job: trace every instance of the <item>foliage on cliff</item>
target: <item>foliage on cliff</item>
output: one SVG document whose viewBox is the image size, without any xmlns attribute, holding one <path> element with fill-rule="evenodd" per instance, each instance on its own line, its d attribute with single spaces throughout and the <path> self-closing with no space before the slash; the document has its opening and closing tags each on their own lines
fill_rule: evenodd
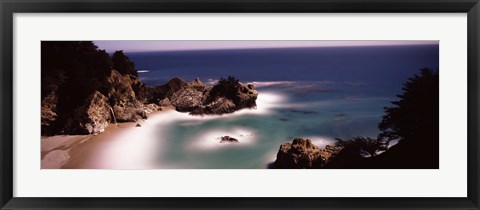
<svg viewBox="0 0 480 210">
<path fill-rule="evenodd" d="M 380 131 L 379 138 L 385 141 L 396 140 L 401 140 L 398 144 L 389 149 L 389 151 L 378 156 L 372 160 L 372 165 L 380 167 L 390 167 L 389 165 L 396 166 L 402 168 L 438 168 L 439 164 L 439 74 L 428 68 L 424 68 L 416 75 L 410 78 L 403 86 L 403 93 L 398 95 L 399 100 L 392 102 L 393 106 L 385 108 L 385 114 L 379 126 Z"/>
<path fill-rule="evenodd" d="M 134 86 L 134 82 L 138 80 L 134 75 L 137 75 L 132 62 L 121 52 L 116 52 L 112 59 L 105 50 L 100 50 L 92 41 L 42 41 L 41 46 L 41 92 L 42 114 L 42 135 L 46 135 L 60 133 L 71 133 L 67 127 L 72 124 L 77 116 L 76 110 L 84 110 L 79 108 L 83 107 L 91 96 L 98 91 L 101 94 L 110 98 L 112 85 L 108 78 L 111 79 L 112 71 L 114 66 L 120 68 L 125 73 L 125 77 L 133 76 L 135 78 L 124 78 L 127 80 L 132 81 L 127 88 L 131 90 Z M 140 81 L 135 83 L 136 86 L 141 87 Z"/>
<path fill-rule="evenodd" d="M 113 54 L 112 59 L 113 68 L 122 74 L 129 74 L 138 77 L 138 74 L 136 70 L 135 71 L 134 63 L 124 54 L 122 50 L 118 51 L 117 51 Z"/>
</svg>

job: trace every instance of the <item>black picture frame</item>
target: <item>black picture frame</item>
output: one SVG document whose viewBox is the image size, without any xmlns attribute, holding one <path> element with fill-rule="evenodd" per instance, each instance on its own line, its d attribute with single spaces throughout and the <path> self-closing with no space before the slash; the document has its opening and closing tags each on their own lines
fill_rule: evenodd
<svg viewBox="0 0 480 210">
<path fill-rule="evenodd" d="M 0 0 L 1 14 L 1 75 L 0 96 L 1 100 L 0 109 L 1 126 L 0 131 L 1 138 L 0 151 L 1 162 L 0 171 L 0 203 L 1 209 L 164 209 L 371 209 L 375 208 L 380 209 L 390 208 L 401 209 L 479 209 L 479 154 L 480 150 L 478 142 L 479 132 L 479 101 L 478 92 L 480 76 L 479 72 L 479 35 L 480 5 L 478 0 L 365 0 L 234 0 L 230 1 L 212 0 L 99 0 L 82 1 L 78 0 L 69 1 L 65 0 Z M 13 197 L 13 121 L 13 111 L 15 107 L 13 101 L 13 14 L 18 13 L 120 13 L 151 13 L 160 12 L 170 13 L 177 12 L 181 13 L 190 12 L 196 13 L 205 12 L 240 13 L 255 12 L 277 13 L 281 12 L 316 13 L 320 12 L 339 13 L 366 13 L 468 13 L 468 23 L 468 196 L 464 198 L 327 198 L 71 198 Z"/>
</svg>

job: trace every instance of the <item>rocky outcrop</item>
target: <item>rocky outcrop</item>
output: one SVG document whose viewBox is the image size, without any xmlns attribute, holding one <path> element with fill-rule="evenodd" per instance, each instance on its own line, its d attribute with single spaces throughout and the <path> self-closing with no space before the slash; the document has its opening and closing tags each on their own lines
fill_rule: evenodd
<svg viewBox="0 0 480 210">
<path fill-rule="evenodd" d="M 253 85 L 248 85 L 237 82 L 238 84 L 221 86 L 221 84 L 211 87 L 207 87 L 197 78 L 196 80 L 174 93 L 170 98 L 169 103 L 175 107 L 177 111 L 184 112 L 188 112 L 193 115 L 216 115 L 235 112 L 234 111 L 246 108 L 252 108 L 256 107 L 256 99 L 259 93 L 254 89 Z"/>
<path fill-rule="evenodd" d="M 233 101 L 237 107 L 237 109 L 247 108 L 256 107 L 256 101 L 258 94 L 258 92 L 254 89 L 254 85 L 252 84 L 247 84 L 239 83 L 239 88 L 238 86 L 236 94 L 233 98 Z"/>
<path fill-rule="evenodd" d="M 101 81 L 100 88 L 89 95 L 84 99 L 82 99 L 83 103 L 73 109 L 67 110 L 60 112 L 57 107 L 58 103 L 57 89 L 53 89 L 53 91 L 45 96 L 42 101 L 41 121 L 42 129 L 42 135 L 69 134 L 90 134 L 103 132 L 110 122 L 114 123 L 119 122 L 134 122 L 140 119 L 146 119 L 148 113 L 157 111 L 160 107 L 156 104 L 151 103 L 147 105 L 141 97 L 145 96 L 145 92 L 146 88 L 138 78 L 129 74 L 124 75 L 113 69 L 110 74 Z"/>
<path fill-rule="evenodd" d="M 99 133 L 103 132 L 108 125 L 111 119 L 110 108 L 108 101 L 108 98 L 101 94 L 101 93 L 97 91 L 90 96 L 89 96 L 84 105 L 76 109 L 74 117 L 67 121 L 64 132 L 70 134 L 92 134 Z"/>
<path fill-rule="evenodd" d="M 295 138 L 292 143 L 286 143 L 281 145 L 277 154 L 277 158 L 274 164 L 274 168 L 291 169 L 302 169 L 321 168 L 325 167 L 329 160 L 337 154 L 343 149 L 340 147 L 336 147 L 327 145 L 325 149 L 322 149 L 311 143 L 310 139 L 299 138 Z"/>
<path fill-rule="evenodd" d="M 232 100 L 225 98 L 221 97 L 223 98 L 217 98 L 216 100 L 205 105 L 200 106 L 199 108 L 191 111 L 190 114 L 195 115 L 219 115 L 229 113 L 231 113 L 240 109 Z"/>
<path fill-rule="evenodd" d="M 141 87 L 142 85 L 141 81 L 137 78 L 131 75 L 123 75 L 116 71 L 117 70 L 112 70 L 111 75 L 107 78 L 103 89 L 106 95 L 109 100 L 110 105 L 113 109 L 114 114 L 118 122 L 134 122 L 140 119 L 147 119 L 147 113 L 155 111 L 159 108 L 154 104 L 148 104 L 148 108 L 144 103 L 142 103 L 137 96 L 138 94 L 134 92 L 135 87 Z"/>
<path fill-rule="evenodd" d="M 204 93 L 193 88 L 186 87 L 174 93 L 170 98 L 170 104 L 174 106 L 175 107 L 177 111 L 184 112 L 192 112 L 196 110 L 201 109 L 204 103 L 205 97 Z"/>
<path fill-rule="evenodd" d="M 64 42 L 42 42 L 41 50 L 42 54 L 41 97 L 41 127 L 42 135 L 93 133 L 101 132 L 106 125 L 111 122 L 133 121 L 146 118 L 148 113 L 158 110 L 158 97 L 153 97 L 154 90 L 144 85 L 140 80 L 132 62 L 120 50 L 111 58 L 106 51 L 98 49 L 93 42 L 85 41 L 66 41 Z M 160 88 L 163 95 L 172 94 L 187 84 L 179 79 L 175 79 Z"/>
<path fill-rule="evenodd" d="M 175 77 L 167 82 L 166 84 L 156 86 L 152 88 L 145 88 L 141 91 L 141 95 L 144 95 L 145 101 L 148 103 L 153 103 L 158 104 L 162 106 L 169 106 L 170 104 L 170 100 L 173 94 L 186 87 L 187 87 L 188 83 L 185 81 L 179 78 Z"/>
</svg>

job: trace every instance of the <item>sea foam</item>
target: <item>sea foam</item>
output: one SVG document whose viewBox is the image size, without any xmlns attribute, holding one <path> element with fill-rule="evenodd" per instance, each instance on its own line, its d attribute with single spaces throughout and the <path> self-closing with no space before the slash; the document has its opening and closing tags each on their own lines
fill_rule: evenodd
<svg viewBox="0 0 480 210">
<path fill-rule="evenodd" d="M 239 127 L 234 127 L 230 128 L 214 129 L 204 131 L 199 135 L 194 136 L 190 137 L 189 142 L 186 149 L 196 151 L 206 151 L 219 149 L 231 147 L 241 147 L 250 146 L 255 143 L 256 137 L 257 134 L 252 130 L 247 128 Z M 220 143 L 222 136 L 229 136 L 235 138 L 240 142 L 224 143 Z"/>
<path fill-rule="evenodd" d="M 169 127 L 177 125 L 186 126 L 195 126 L 207 121 L 212 120 L 242 116 L 243 115 L 265 115 L 271 113 L 271 109 L 275 108 L 280 103 L 286 99 L 280 95 L 273 93 L 260 93 L 257 99 L 257 109 L 243 109 L 230 114 L 219 115 L 193 116 L 186 113 L 181 113 L 174 110 L 165 111 L 155 114 L 141 123 L 142 127 L 129 127 L 109 137 L 113 139 L 102 153 L 96 165 L 101 168 L 136 169 L 141 169 L 158 168 L 159 163 L 158 155 L 168 142 L 166 142 L 170 132 Z M 256 135 L 254 131 L 250 129 L 238 126 L 227 128 L 216 128 L 204 131 L 200 135 L 190 137 L 190 143 L 186 145 L 187 149 L 201 151 L 232 147 L 236 146 L 241 147 L 254 144 L 256 139 Z M 220 143 L 220 136 L 230 136 L 239 140 L 239 143 Z"/>
</svg>

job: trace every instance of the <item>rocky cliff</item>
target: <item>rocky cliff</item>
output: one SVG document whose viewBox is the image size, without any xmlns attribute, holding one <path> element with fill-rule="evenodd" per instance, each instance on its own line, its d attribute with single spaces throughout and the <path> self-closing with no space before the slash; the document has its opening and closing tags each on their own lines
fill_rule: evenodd
<svg viewBox="0 0 480 210">
<path fill-rule="evenodd" d="M 82 103 L 74 108 L 68 108 L 58 109 L 57 106 L 60 105 L 61 100 L 66 100 L 65 97 L 59 99 L 57 89 L 55 89 L 42 100 L 41 122 L 42 128 L 42 135 L 67 134 L 91 134 L 103 132 L 106 127 L 111 123 L 122 122 L 134 122 L 140 119 L 145 119 L 148 113 L 156 111 L 160 108 L 157 104 L 143 102 L 141 92 L 134 91 L 135 88 L 141 90 L 146 88 L 137 77 L 127 74 L 123 75 L 115 70 L 111 70 L 111 73 L 101 81 L 99 88 L 85 98 Z"/>
<path fill-rule="evenodd" d="M 174 106 L 178 112 L 187 112 L 197 115 L 230 113 L 243 108 L 253 108 L 258 94 L 254 89 L 253 85 L 246 85 L 241 83 L 233 77 L 226 79 L 221 78 L 219 83 L 212 87 L 208 87 L 198 79 L 190 83 L 178 78 L 173 78 L 165 84 L 154 87 L 148 87 L 141 82 L 135 69 L 134 64 L 122 51 L 116 51 L 112 58 L 104 50 L 100 50 L 91 42 L 60 41 L 58 42 L 42 42 L 41 123 L 41 129 L 42 135 L 72 134 L 91 134 L 103 132 L 109 123 L 126 122 L 133 122 L 146 118 L 148 113 L 156 111 L 162 106 Z"/>
<path fill-rule="evenodd" d="M 86 134 L 99 133 L 104 131 L 111 121 L 112 117 L 110 111 L 111 107 L 110 107 L 108 98 L 100 93 L 101 92 L 96 91 L 88 97 L 84 104 L 76 109 L 74 117 L 68 119 L 63 132 L 71 134 Z"/>
<path fill-rule="evenodd" d="M 110 74 L 102 80 L 99 88 L 87 96 L 80 105 L 76 106 L 74 110 L 58 110 L 59 99 L 56 88 L 42 100 L 42 135 L 67 134 L 90 134 L 103 132 L 109 123 L 126 122 L 133 122 L 146 118 L 148 113 L 156 111 L 162 106 L 174 106 L 177 111 L 188 112 L 193 115 L 209 115 L 230 113 L 245 108 L 254 108 L 256 105 L 255 101 L 258 94 L 254 89 L 253 85 L 247 85 L 239 82 L 234 85 L 225 87 L 220 84 L 208 87 L 198 79 L 190 83 L 175 77 L 165 84 L 154 87 L 147 87 L 135 76 L 128 74 L 123 74 L 113 69 Z"/>
<path fill-rule="evenodd" d="M 311 140 L 302 138 L 295 138 L 292 142 L 286 143 L 281 145 L 277 154 L 277 158 L 274 163 L 274 167 L 280 169 L 304 169 L 321 168 L 325 168 L 331 159 L 333 159 L 342 149 L 341 147 L 337 147 L 329 145 L 322 149 L 313 144 L 312 144 Z"/>
<path fill-rule="evenodd" d="M 103 94 L 108 98 L 110 105 L 112 109 L 117 122 L 133 122 L 140 119 L 145 119 L 147 115 L 146 114 L 153 111 L 155 111 L 159 108 L 153 104 L 149 106 L 145 103 L 139 91 L 135 92 L 134 89 L 137 87 L 142 87 L 143 85 L 140 80 L 136 77 L 128 74 L 124 75 L 120 74 L 117 70 L 112 70 L 110 76 L 106 78 L 106 81 L 102 89 Z M 146 108 L 153 106 L 153 110 Z M 145 90 L 140 88 L 139 90 Z"/>
<path fill-rule="evenodd" d="M 225 84 L 221 81 L 213 87 L 207 87 L 198 78 L 196 80 L 174 93 L 169 99 L 171 104 L 175 107 L 177 111 L 184 112 L 188 112 L 193 115 L 215 115 L 229 113 L 246 108 L 256 108 L 256 101 L 258 93 L 250 83 L 249 85 L 241 83 L 237 81 L 232 81 L 232 84 Z"/>
</svg>

